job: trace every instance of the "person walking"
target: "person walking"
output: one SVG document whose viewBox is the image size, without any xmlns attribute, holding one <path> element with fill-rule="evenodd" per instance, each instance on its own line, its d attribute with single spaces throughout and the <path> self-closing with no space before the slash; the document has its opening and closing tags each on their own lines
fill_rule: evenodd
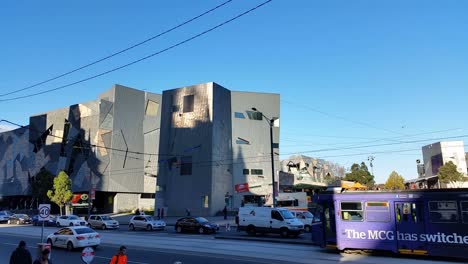
<svg viewBox="0 0 468 264">
<path fill-rule="evenodd" d="M 32 259 L 31 255 L 29 251 L 26 247 L 26 245 L 25 241 L 21 240 L 19 243 L 18 247 L 12 252 L 10 259 L 10 264 L 30 264 L 32 263 Z"/>
<path fill-rule="evenodd" d="M 224 220 L 228 219 L 227 218 L 227 214 L 228 210 L 227 211 L 227 206 L 225 206 L 223 210 Z"/>
<path fill-rule="evenodd" d="M 39 258 L 35 260 L 33 264 L 52 264 L 52 262 L 49 258 L 50 250 L 46 248 L 43 251 L 42 249 L 41 256 Z"/>
<path fill-rule="evenodd" d="M 119 250 L 116 255 L 113 256 L 109 264 L 127 264 L 127 260 L 126 249 L 128 249 L 124 246 L 121 246 L 119 249 Z"/>
</svg>

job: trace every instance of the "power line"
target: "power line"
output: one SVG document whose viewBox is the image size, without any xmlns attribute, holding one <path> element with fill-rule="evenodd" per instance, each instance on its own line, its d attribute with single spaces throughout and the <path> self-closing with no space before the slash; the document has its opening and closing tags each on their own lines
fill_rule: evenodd
<svg viewBox="0 0 468 264">
<path fill-rule="evenodd" d="M 355 146 L 336 148 L 321 149 L 305 151 L 301 151 L 301 153 L 321 152 L 328 151 L 342 150 L 353 149 L 366 148 L 371 147 L 388 146 L 404 144 L 408 144 L 421 142 L 428 141 L 441 140 L 448 139 L 461 138 L 468 137 L 468 135 L 461 135 L 457 136 L 445 137 L 426 139 L 409 141 L 395 142 L 391 143 L 377 144 L 371 145 Z M 284 153 L 280 155 L 283 155 L 294 154 L 298 152 L 293 152 L 291 153 Z"/>
<path fill-rule="evenodd" d="M 202 36 L 235 20 L 267 4 L 274 0 L 268 0 L 236 16 L 204 31 L 182 41 L 168 47 L 159 51 L 131 62 L 112 69 L 93 76 L 89 77 L 64 85 L 60 86 L 40 92 L 34 93 L 27 95 L 10 98 L 4 99 L 0 99 L 0 102 L 11 101 L 20 99 L 27 98 L 51 92 L 69 87 L 83 82 L 91 80 L 124 68 L 148 59 L 155 56 L 182 45 Z"/>
<path fill-rule="evenodd" d="M 405 136 L 407 136 L 403 133 L 402 133 L 392 130 L 375 126 L 374 125 L 359 121 L 354 120 L 326 112 L 318 109 L 312 108 L 308 106 L 303 105 L 299 105 L 296 103 L 288 102 L 290 101 L 280 100 L 285 103 L 294 105 L 294 106 L 303 108 L 326 116 L 335 118 L 336 119 L 340 119 L 363 126 L 371 128 L 388 132 Z"/>
<path fill-rule="evenodd" d="M 111 58 L 115 56 L 119 55 L 153 40 L 173 31 L 200 18 L 233 1 L 234 0 L 228 0 L 223 3 L 212 8 L 184 22 L 153 36 L 126 48 L 107 56 L 94 61 L 85 65 L 79 67 L 70 71 L 63 73 L 51 78 L 34 84 L 26 87 L 9 92 L 0 95 L 1 97 L 13 94 L 33 88 L 52 81 L 71 74 L 94 65 Z"/>
</svg>

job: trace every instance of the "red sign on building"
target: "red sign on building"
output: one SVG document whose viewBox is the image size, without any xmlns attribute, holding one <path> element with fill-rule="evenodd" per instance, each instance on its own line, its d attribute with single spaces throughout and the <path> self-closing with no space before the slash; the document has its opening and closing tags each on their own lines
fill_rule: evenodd
<svg viewBox="0 0 468 264">
<path fill-rule="evenodd" d="M 249 188 L 248 183 L 243 183 L 245 184 L 236 184 L 235 186 L 235 190 L 237 193 L 248 192 L 249 192 Z"/>
</svg>

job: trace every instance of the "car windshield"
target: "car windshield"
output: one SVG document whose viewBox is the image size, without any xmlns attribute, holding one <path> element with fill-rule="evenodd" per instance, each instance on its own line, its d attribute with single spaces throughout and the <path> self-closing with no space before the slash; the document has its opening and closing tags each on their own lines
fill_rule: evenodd
<svg viewBox="0 0 468 264">
<path fill-rule="evenodd" d="M 155 219 L 154 218 L 150 216 L 146 216 L 145 219 L 148 221 L 154 221 Z"/>
<path fill-rule="evenodd" d="M 293 219 L 295 218 L 293 214 L 290 211 L 286 210 L 279 210 L 281 215 L 282 215 L 284 219 Z"/>
<path fill-rule="evenodd" d="M 17 214 L 19 215 L 15 215 L 20 218 L 24 218 L 29 217 L 25 214 Z"/>
<path fill-rule="evenodd" d="M 101 216 L 102 220 L 113 220 L 111 217 L 107 216 Z"/>
<path fill-rule="evenodd" d="M 82 234 L 95 233 L 95 231 L 93 229 L 89 228 L 85 227 L 87 228 L 81 228 L 75 229 L 75 232 L 78 234 Z"/>
<path fill-rule="evenodd" d="M 73 215 L 69 216 L 69 219 L 72 220 L 79 220 L 79 218 L 77 216 Z"/>
<path fill-rule="evenodd" d="M 210 222 L 208 220 L 202 217 L 198 217 L 196 218 L 195 218 L 198 222 L 202 224 Z"/>
<path fill-rule="evenodd" d="M 308 212 L 304 212 L 301 214 L 303 214 L 305 218 L 313 218 L 314 217 L 312 213 Z"/>
</svg>

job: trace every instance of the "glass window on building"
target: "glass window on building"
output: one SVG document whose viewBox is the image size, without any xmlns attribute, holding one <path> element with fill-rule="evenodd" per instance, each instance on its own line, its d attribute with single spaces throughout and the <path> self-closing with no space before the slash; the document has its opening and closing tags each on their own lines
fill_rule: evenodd
<svg viewBox="0 0 468 264">
<path fill-rule="evenodd" d="M 261 112 L 255 111 L 247 111 L 247 116 L 248 114 L 249 119 L 254 120 L 262 120 L 263 116 Z"/>
<path fill-rule="evenodd" d="M 243 113 L 239 112 L 235 112 L 235 114 L 234 112 L 235 118 L 245 119 L 245 117 Z"/>
</svg>

